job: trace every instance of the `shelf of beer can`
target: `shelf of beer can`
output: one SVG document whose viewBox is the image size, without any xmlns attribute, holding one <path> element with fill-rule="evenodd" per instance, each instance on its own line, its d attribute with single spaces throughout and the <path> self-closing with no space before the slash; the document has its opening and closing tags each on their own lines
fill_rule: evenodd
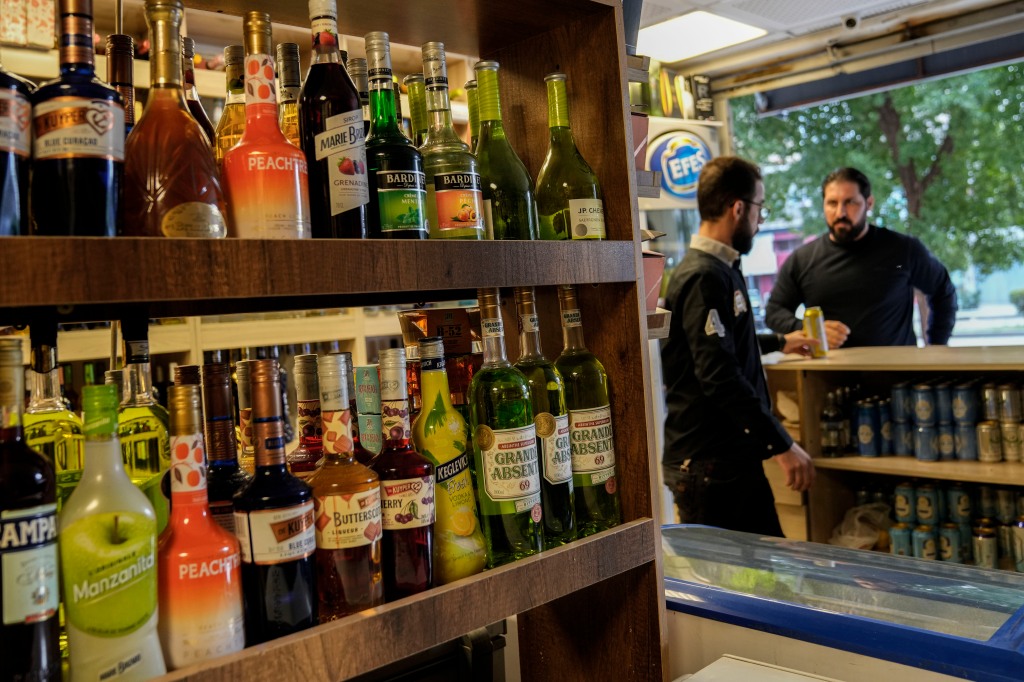
<svg viewBox="0 0 1024 682">
<path fill-rule="evenodd" d="M 1024 462 L 996 462 L 990 463 L 975 461 L 922 461 L 913 457 L 893 456 L 870 457 L 858 456 L 849 456 L 834 458 L 814 458 L 816 468 L 829 470 L 850 471 L 873 474 L 979 483 L 1010 485 L 1024 485 Z"/>
</svg>

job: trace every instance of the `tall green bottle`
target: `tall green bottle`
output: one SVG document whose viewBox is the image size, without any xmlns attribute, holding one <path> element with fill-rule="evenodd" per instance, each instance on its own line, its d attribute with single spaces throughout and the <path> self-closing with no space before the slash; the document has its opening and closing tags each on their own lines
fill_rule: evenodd
<svg viewBox="0 0 1024 682">
<path fill-rule="evenodd" d="M 470 133 L 470 150 L 474 155 L 477 154 L 478 146 L 480 123 L 478 101 L 478 81 L 474 79 L 466 82 L 465 87 L 467 102 L 469 127 Z"/>
<path fill-rule="evenodd" d="M 410 128 L 412 142 L 417 148 L 421 147 L 425 140 L 429 129 L 429 119 L 427 115 L 424 77 L 422 73 L 407 75 L 402 82 L 406 86 L 409 106 Z"/>
<path fill-rule="evenodd" d="M 545 76 L 548 99 L 549 149 L 538 176 L 536 196 L 540 223 L 540 238 L 547 240 L 584 239 L 602 239 L 606 237 L 602 196 L 597 177 L 580 153 L 575 143 L 569 121 L 565 74 L 556 72 Z"/>
<path fill-rule="evenodd" d="M 537 238 L 536 206 L 533 194 L 533 181 L 526 168 L 509 143 L 503 127 L 500 106 L 498 75 L 499 64 L 495 61 L 481 61 L 475 65 L 477 88 L 477 105 L 479 120 L 479 137 L 474 148 L 482 181 L 485 223 L 488 237 L 497 240 L 532 240 Z"/>
<path fill-rule="evenodd" d="M 616 474 L 613 429 L 608 392 L 608 379 L 603 365 L 585 346 L 581 319 L 575 287 L 571 285 L 561 285 L 558 291 L 559 304 L 561 313 L 564 349 L 554 364 L 564 379 L 569 418 L 574 486 L 576 519 L 579 536 L 583 537 L 613 527 L 622 522 Z"/>
<path fill-rule="evenodd" d="M 543 546 L 543 510 L 541 498 L 540 467 L 529 385 L 523 374 L 508 362 L 506 355 L 498 289 L 480 289 L 478 293 L 484 351 L 483 366 L 474 375 L 470 385 L 470 410 L 481 517 L 487 548 L 487 566 L 491 568 L 540 552 Z"/>
</svg>

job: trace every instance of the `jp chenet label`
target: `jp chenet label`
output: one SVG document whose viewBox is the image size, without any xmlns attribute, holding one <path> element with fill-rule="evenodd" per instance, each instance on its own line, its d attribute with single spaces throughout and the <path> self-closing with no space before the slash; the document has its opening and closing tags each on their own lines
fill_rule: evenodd
<svg viewBox="0 0 1024 682">
<path fill-rule="evenodd" d="M 10 152 L 23 157 L 28 157 L 31 151 L 31 137 L 32 109 L 28 100 L 16 91 L 0 89 L 0 150 Z"/>
<path fill-rule="evenodd" d="M 82 158 L 98 158 L 124 162 L 124 131 L 125 119 L 123 107 L 118 103 L 106 100 L 90 100 L 72 97 L 59 97 L 36 105 L 33 115 L 33 126 L 34 138 L 33 150 L 35 159 Z"/>
<path fill-rule="evenodd" d="M 314 499 L 316 519 L 316 546 L 320 549 L 330 550 L 352 548 L 369 545 L 380 537 L 382 529 L 381 516 L 381 495 L 379 487 L 372 490 L 352 494 L 319 496 Z"/>
<path fill-rule="evenodd" d="M 469 228 L 483 230 L 484 226 L 482 212 L 483 199 L 480 176 L 475 173 L 436 173 L 434 177 L 435 201 L 438 214 L 438 226 L 441 230 Z"/>
<path fill-rule="evenodd" d="M 577 484 L 586 486 L 602 484 L 614 475 L 615 455 L 611 415 L 609 405 L 583 410 L 570 410 L 569 423 L 571 444 L 572 468 Z"/>
<path fill-rule="evenodd" d="M 606 235 L 603 205 L 602 199 L 569 199 L 568 215 L 572 239 L 604 239 Z"/>
<path fill-rule="evenodd" d="M 243 562 L 267 565 L 309 557 L 315 550 L 316 545 L 313 501 L 301 505 L 279 509 L 250 511 L 252 512 L 235 511 L 235 521 L 236 533 L 241 545 Z"/>
</svg>

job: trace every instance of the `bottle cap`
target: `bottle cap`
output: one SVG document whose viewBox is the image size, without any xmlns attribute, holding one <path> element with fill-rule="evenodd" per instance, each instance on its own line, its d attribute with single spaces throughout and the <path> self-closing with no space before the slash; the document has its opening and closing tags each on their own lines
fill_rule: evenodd
<svg viewBox="0 0 1024 682">
<path fill-rule="evenodd" d="M 336 0 L 310 0 L 308 4 L 310 20 L 322 17 L 328 17 L 337 20 L 337 5 Z"/>
<path fill-rule="evenodd" d="M 336 412 L 345 410 L 350 408 L 349 387 L 349 370 L 347 366 L 346 359 L 341 353 L 332 353 L 321 357 L 319 364 L 319 396 L 322 412 Z"/>
<path fill-rule="evenodd" d="M 256 10 L 251 10 L 245 13 L 243 20 L 243 26 L 245 49 L 247 55 L 270 55 L 272 51 L 272 25 L 269 13 Z"/>
<path fill-rule="evenodd" d="M 243 64 L 245 54 L 243 45 L 229 45 L 225 47 L 223 52 L 224 56 L 225 65 L 239 65 Z"/>
<path fill-rule="evenodd" d="M 201 380 L 200 367 L 197 365 L 178 365 L 174 366 L 173 381 L 175 385 L 193 385 L 197 386 L 201 385 Z"/>
<path fill-rule="evenodd" d="M 442 42 L 427 42 L 421 46 L 424 80 L 426 87 L 435 89 L 443 87 L 447 89 L 448 83 L 444 45 Z"/>
<path fill-rule="evenodd" d="M 119 84 L 132 85 L 134 58 L 134 41 L 132 36 L 123 34 L 109 34 L 106 40 L 106 55 L 108 60 L 107 73 L 107 79 L 110 84 L 115 85 Z"/>
<path fill-rule="evenodd" d="M 83 431 L 86 436 L 108 436 L 114 434 L 117 428 L 117 416 L 119 404 L 116 386 L 109 384 L 104 385 L 88 385 L 83 388 L 82 394 L 83 416 Z"/>
<path fill-rule="evenodd" d="M 182 36 L 181 39 L 183 56 L 188 60 L 194 59 L 195 54 L 195 40 L 187 36 Z"/>
<path fill-rule="evenodd" d="M 304 401 L 320 400 L 320 393 L 318 385 L 318 356 L 314 354 L 301 354 L 294 357 L 293 373 L 297 400 Z"/>
<path fill-rule="evenodd" d="M 357 90 L 361 95 L 368 92 L 368 65 L 366 59 L 353 57 L 348 60 L 347 70 Z"/>
<path fill-rule="evenodd" d="M 366 34 L 364 38 L 368 65 L 368 75 L 371 80 L 392 80 L 392 68 L 389 38 L 387 32 L 377 31 Z"/>
<path fill-rule="evenodd" d="M 169 432 L 174 435 L 191 435 L 203 433 L 203 425 L 201 421 L 201 398 L 200 387 L 195 384 L 176 384 L 168 387 Z"/>
<path fill-rule="evenodd" d="M 381 350 L 379 354 L 379 364 L 382 370 L 385 368 L 390 368 L 401 367 L 404 371 L 406 364 L 406 356 L 404 348 L 390 348 Z"/>
<path fill-rule="evenodd" d="M 290 42 L 286 42 L 277 44 L 276 52 L 277 64 L 281 86 L 294 88 L 301 86 L 300 68 L 299 47 L 296 43 Z"/>
<path fill-rule="evenodd" d="M 443 338 L 439 336 L 425 337 L 418 340 L 419 352 L 421 360 L 444 358 L 444 351 Z"/>
<path fill-rule="evenodd" d="M 9 367 L 22 365 L 22 343 L 20 338 L 0 338 L 0 366 L 5 366 Z"/>
<path fill-rule="evenodd" d="M 407 87 L 412 83 L 424 83 L 424 75 L 421 73 L 414 73 L 408 75 L 404 77 L 403 82 Z"/>
</svg>

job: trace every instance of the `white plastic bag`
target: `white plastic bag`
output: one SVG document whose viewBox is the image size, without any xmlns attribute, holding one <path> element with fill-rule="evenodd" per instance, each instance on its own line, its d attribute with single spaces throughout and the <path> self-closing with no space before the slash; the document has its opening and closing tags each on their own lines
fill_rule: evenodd
<svg viewBox="0 0 1024 682">
<path fill-rule="evenodd" d="M 890 509 L 889 505 L 882 503 L 873 503 L 854 507 L 847 511 L 843 520 L 834 530 L 832 536 L 828 541 L 829 544 L 858 549 L 872 549 L 878 540 L 881 532 L 889 527 L 889 519 Z"/>
</svg>

